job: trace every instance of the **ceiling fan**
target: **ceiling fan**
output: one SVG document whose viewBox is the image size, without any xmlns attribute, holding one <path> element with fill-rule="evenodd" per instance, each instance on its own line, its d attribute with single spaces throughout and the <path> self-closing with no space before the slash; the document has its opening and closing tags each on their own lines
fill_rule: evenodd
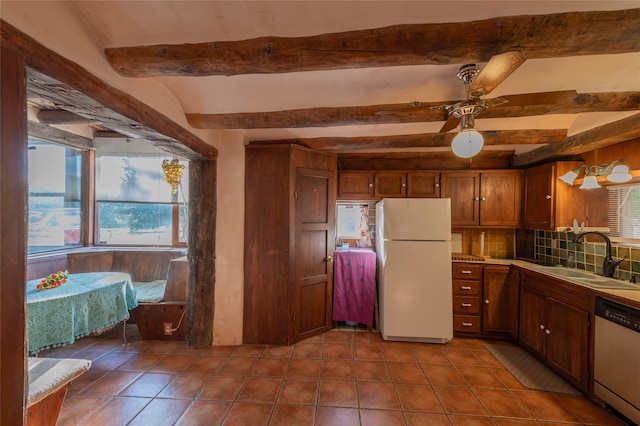
<svg viewBox="0 0 640 426">
<path fill-rule="evenodd" d="M 522 53 L 515 51 L 510 51 L 505 53 L 494 55 L 480 72 L 476 64 L 465 64 L 459 68 L 457 76 L 463 83 L 466 89 L 467 99 L 454 104 L 442 105 L 435 108 L 444 108 L 450 115 L 440 130 L 443 133 L 453 129 L 461 122 L 461 130 L 472 128 L 475 116 L 488 108 L 500 105 L 508 102 L 505 98 L 481 99 L 481 96 L 487 95 L 492 91 L 519 67 L 527 59 Z"/>
</svg>

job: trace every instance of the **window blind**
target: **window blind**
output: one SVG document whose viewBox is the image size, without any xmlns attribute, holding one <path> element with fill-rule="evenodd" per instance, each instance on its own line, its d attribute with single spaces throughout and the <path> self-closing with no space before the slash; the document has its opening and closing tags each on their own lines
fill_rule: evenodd
<svg viewBox="0 0 640 426">
<path fill-rule="evenodd" d="M 640 184 L 632 185 L 609 187 L 609 198 L 608 224 L 611 236 L 626 238 L 635 238 L 640 239 Z"/>
</svg>

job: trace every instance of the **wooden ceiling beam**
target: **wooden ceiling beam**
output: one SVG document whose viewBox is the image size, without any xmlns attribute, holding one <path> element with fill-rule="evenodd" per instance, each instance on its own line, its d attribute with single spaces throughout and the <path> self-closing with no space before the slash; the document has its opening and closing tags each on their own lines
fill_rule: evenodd
<svg viewBox="0 0 640 426">
<path fill-rule="evenodd" d="M 442 107 L 442 102 L 416 102 L 406 103 L 343 107 L 327 107 L 265 112 L 232 113 L 228 114 L 200 114 L 190 113 L 186 114 L 187 121 L 195 128 L 208 129 L 249 129 L 323 127 L 353 125 L 446 121 L 448 114 Z M 500 118 L 556 114 L 572 114 L 589 112 L 640 110 L 640 92 L 622 92 L 578 93 L 574 90 L 502 96 L 508 102 L 482 112 L 477 118 Z M 460 100 L 447 103 L 454 104 Z"/>
<path fill-rule="evenodd" d="M 640 139 L 640 114 L 634 114 L 632 116 L 591 129 L 565 138 L 561 143 L 546 145 L 526 153 L 515 155 L 513 163 L 513 167 L 522 167 L 549 160 L 581 154 L 615 144 L 633 140 Z"/>
<path fill-rule="evenodd" d="M 115 71 L 126 77 L 231 75 L 261 73 L 280 73 L 335 69 L 475 62 L 487 62 L 493 55 L 516 49 L 530 59 L 631 52 L 640 50 L 640 8 L 627 10 L 579 12 L 501 17 L 470 22 L 396 25 L 383 28 L 351 31 L 301 37 L 263 37 L 240 41 L 216 41 L 192 44 L 119 47 L 105 49 L 105 55 Z"/>
<path fill-rule="evenodd" d="M 33 121 L 28 121 L 28 135 L 47 141 L 66 145 L 81 149 L 94 149 L 94 145 L 92 140 L 88 138 L 60 129 L 41 123 Z"/>
<path fill-rule="evenodd" d="M 63 110 L 56 109 L 52 110 L 39 110 L 36 115 L 39 122 L 45 124 L 93 124 L 92 120 L 78 115 L 69 111 Z"/>
<path fill-rule="evenodd" d="M 430 133 L 422 134 L 396 135 L 368 137 L 336 137 L 304 138 L 265 142 L 261 141 L 251 142 L 252 144 L 281 143 L 293 143 L 317 150 L 335 152 L 354 150 L 399 149 L 445 147 L 449 147 L 456 133 Z M 541 130 L 536 129 L 532 130 L 481 131 L 484 138 L 485 146 L 498 145 L 531 144 L 553 144 L 561 142 L 566 136 L 566 129 L 557 129 Z"/>
<path fill-rule="evenodd" d="M 396 152 L 349 154 L 338 154 L 339 170 L 448 170 L 471 169 L 503 169 L 510 168 L 514 150 L 489 151 L 485 150 L 471 158 L 466 159 L 455 156 L 450 151 L 428 152 Z"/>
</svg>

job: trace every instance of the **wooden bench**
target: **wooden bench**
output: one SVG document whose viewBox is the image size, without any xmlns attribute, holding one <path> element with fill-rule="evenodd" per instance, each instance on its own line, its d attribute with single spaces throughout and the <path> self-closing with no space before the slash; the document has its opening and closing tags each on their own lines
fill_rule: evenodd
<svg viewBox="0 0 640 426">
<path fill-rule="evenodd" d="M 70 359 L 42 358 L 28 357 L 28 364 L 27 420 L 27 426 L 55 426 L 68 388 L 71 382 L 88 370 L 92 361 L 84 359 Z"/>
</svg>

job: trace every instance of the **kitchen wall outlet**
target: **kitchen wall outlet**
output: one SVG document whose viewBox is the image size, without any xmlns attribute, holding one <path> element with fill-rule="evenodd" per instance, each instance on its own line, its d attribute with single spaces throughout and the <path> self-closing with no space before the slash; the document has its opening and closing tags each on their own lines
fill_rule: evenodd
<svg viewBox="0 0 640 426">
<path fill-rule="evenodd" d="M 172 324 L 168 322 L 165 322 L 164 325 L 164 335 L 172 335 L 173 332 L 172 328 Z"/>
</svg>

